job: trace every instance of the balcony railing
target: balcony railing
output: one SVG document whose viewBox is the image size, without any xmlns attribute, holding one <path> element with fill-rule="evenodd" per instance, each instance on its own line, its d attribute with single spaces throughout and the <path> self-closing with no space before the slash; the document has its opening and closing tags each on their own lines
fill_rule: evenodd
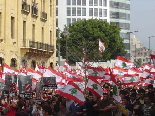
<svg viewBox="0 0 155 116">
<path fill-rule="evenodd" d="M 41 19 L 45 21 L 47 20 L 47 13 L 43 12 L 41 12 Z"/>
<path fill-rule="evenodd" d="M 32 7 L 32 15 L 38 17 L 38 8 L 36 4 L 35 4 L 33 5 L 32 5 L 31 9 Z"/>
<path fill-rule="evenodd" d="M 45 43 L 38 42 L 27 40 L 22 40 L 22 46 L 20 47 L 25 48 L 36 49 L 37 50 L 50 52 L 54 52 L 54 46 L 47 44 L 43 44 Z"/>
<path fill-rule="evenodd" d="M 22 5 L 22 11 L 26 13 L 29 13 L 30 11 L 30 5 L 29 5 L 25 2 L 23 0 Z"/>
</svg>

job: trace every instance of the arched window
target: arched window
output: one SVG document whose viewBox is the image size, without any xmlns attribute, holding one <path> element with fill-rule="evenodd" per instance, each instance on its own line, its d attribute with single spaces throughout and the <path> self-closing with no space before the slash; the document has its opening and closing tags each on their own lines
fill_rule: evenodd
<svg viewBox="0 0 155 116">
<path fill-rule="evenodd" d="M 14 58 L 11 59 L 10 67 L 17 67 L 17 60 Z"/>
<path fill-rule="evenodd" d="M 34 69 L 35 69 L 36 65 L 36 61 L 32 60 L 31 63 L 31 68 Z"/>
</svg>

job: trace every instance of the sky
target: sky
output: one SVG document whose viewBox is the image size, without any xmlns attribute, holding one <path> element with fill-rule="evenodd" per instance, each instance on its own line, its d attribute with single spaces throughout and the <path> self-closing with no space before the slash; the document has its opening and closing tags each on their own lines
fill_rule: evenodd
<svg viewBox="0 0 155 116">
<path fill-rule="evenodd" d="M 155 0 L 129 0 L 131 1 L 130 12 L 130 16 L 131 14 L 130 19 L 131 23 L 129 24 L 131 25 L 130 30 L 130 31 L 135 33 L 132 33 L 136 35 L 136 36 L 140 41 L 142 45 L 148 48 L 149 46 L 149 38 L 147 37 L 154 36 L 155 36 Z M 155 37 L 151 37 L 150 40 L 150 48 L 153 50 L 155 50 Z M 134 31 L 138 31 L 139 32 L 134 32 Z"/>
</svg>

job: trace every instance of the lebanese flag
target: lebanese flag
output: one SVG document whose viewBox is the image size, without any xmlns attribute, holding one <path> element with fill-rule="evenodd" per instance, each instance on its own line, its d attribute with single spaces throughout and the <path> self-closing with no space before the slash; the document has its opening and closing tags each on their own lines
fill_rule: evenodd
<svg viewBox="0 0 155 116">
<path fill-rule="evenodd" d="M 70 71 L 66 71 L 62 73 L 64 74 L 66 78 L 64 78 L 68 81 L 81 82 L 83 82 L 84 81 L 82 76 L 80 75 L 76 75 L 78 74 L 73 73 Z"/>
<path fill-rule="evenodd" d="M 137 68 L 135 67 L 133 67 L 128 70 L 128 74 L 138 74 L 140 75 L 144 72 L 142 71 L 141 71 Z"/>
<path fill-rule="evenodd" d="M 62 95 L 62 96 L 70 99 L 75 101 L 76 102 L 82 105 L 83 103 L 84 105 L 85 99 L 85 98 L 83 94 L 83 91 L 74 83 L 70 81 L 71 82 L 67 82 L 69 83 L 61 90 L 56 91 Z"/>
<path fill-rule="evenodd" d="M 123 57 L 119 56 L 117 56 L 117 59 L 115 63 L 115 66 L 118 67 L 126 69 L 132 68 L 134 66 L 133 62 Z"/>
<path fill-rule="evenodd" d="M 56 82 L 60 82 L 64 77 L 63 78 L 63 74 L 62 74 L 59 72 L 58 72 L 52 68 L 50 67 L 48 67 L 43 75 L 43 77 L 56 77 Z"/>
<path fill-rule="evenodd" d="M 150 55 L 153 62 L 155 68 L 155 55 L 151 55 L 153 54 Z"/>
<path fill-rule="evenodd" d="M 44 73 L 46 69 L 47 68 L 40 66 L 37 62 L 36 64 L 35 71 L 40 71 L 38 72 Z"/>
<path fill-rule="evenodd" d="M 21 67 L 19 71 L 19 75 L 24 76 L 28 75 L 27 74 L 26 66 L 25 68 L 22 64 Z"/>
<path fill-rule="evenodd" d="M 109 69 L 111 78 L 113 90 L 113 97 L 116 101 L 120 102 L 121 101 L 121 97 L 119 95 L 118 85 L 116 79 L 115 75 L 113 74 L 110 68 Z"/>
<path fill-rule="evenodd" d="M 123 84 L 126 85 L 137 85 L 140 81 L 139 75 L 137 74 L 125 74 L 123 80 Z"/>
<path fill-rule="evenodd" d="M 0 63 L 0 78 L 2 78 L 2 71 L 3 73 L 2 69 L 2 65 Z"/>
<path fill-rule="evenodd" d="M 146 69 L 150 70 L 155 67 L 151 66 L 153 65 L 146 64 L 145 63 L 144 70 Z"/>
<path fill-rule="evenodd" d="M 151 74 L 150 70 L 147 69 L 146 68 L 140 76 L 141 79 L 144 79 L 150 76 Z"/>
<path fill-rule="evenodd" d="M 87 76 L 89 76 L 100 79 L 101 77 L 102 79 L 105 74 L 105 70 L 102 69 L 104 68 L 98 67 L 92 67 L 88 66 L 87 69 L 87 73 L 86 71 Z"/>
<path fill-rule="evenodd" d="M 105 45 L 99 38 L 99 52 L 101 53 L 105 51 Z"/>
<path fill-rule="evenodd" d="M 32 75 L 34 79 L 36 79 L 38 82 L 41 78 L 42 76 L 43 78 L 43 74 L 41 72 L 33 70 L 34 69 L 29 68 L 27 72 L 27 75 Z"/>
<path fill-rule="evenodd" d="M 94 94 L 98 97 L 102 97 L 103 93 L 103 90 L 98 81 L 94 78 L 89 78 L 88 82 L 86 86 L 86 89 L 93 93 Z"/>
<path fill-rule="evenodd" d="M 63 70 L 66 71 L 66 70 L 71 71 L 71 67 L 67 61 L 66 60 L 63 66 Z"/>
<path fill-rule="evenodd" d="M 12 75 L 16 75 L 20 72 L 17 70 L 15 70 L 11 68 L 11 67 L 6 64 L 4 64 L 3 74 Z"/>
<path fill-rule="evenodd" d="M 118 67 L 115 66 L 113 69 L 113 74 L 119 75 L 123 75 L 128 73 L 128 69 L 125 69 Z"/>
</svg>

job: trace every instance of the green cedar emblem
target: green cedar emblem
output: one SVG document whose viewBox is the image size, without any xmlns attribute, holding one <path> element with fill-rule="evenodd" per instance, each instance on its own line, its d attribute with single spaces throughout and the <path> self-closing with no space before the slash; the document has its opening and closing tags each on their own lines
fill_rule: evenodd
<svg viewBox="0 0 155 116">
<path fill-rule="evenodd" d="M 127 67 L 126 63 L 124 62 L 123 61 L 122 66 L 123 68 Z"/>
<path fill-rule="evenodd" d="M 133 77 L 131 77 L 130 81 L 133 82 L 135 81 L 135 78 Z"/>
<path fill-rule="evenodd" d="M 119 95 L 117 93 L 117 86 L 115 85 L 113 85 L 113 95 L 117 95 L 115 96 Z"/>
<path fill-rule="evenodd" d="M 77 89 L 75 88 L 70 89 L 68 90 L 70 91 L 72 95 L 77 94 Z"/>
<path fill-rule="evenodd" d="M 124 73 L 123 72 L 119 70 L 118 72 L 120 75 Z"/>
<path fill-rule="evenodd" d="M 92 89 L 98 89 L 98 85 L 96 84 L 94 84 L 90 85 L 94 88 Z"/>
</svg>

